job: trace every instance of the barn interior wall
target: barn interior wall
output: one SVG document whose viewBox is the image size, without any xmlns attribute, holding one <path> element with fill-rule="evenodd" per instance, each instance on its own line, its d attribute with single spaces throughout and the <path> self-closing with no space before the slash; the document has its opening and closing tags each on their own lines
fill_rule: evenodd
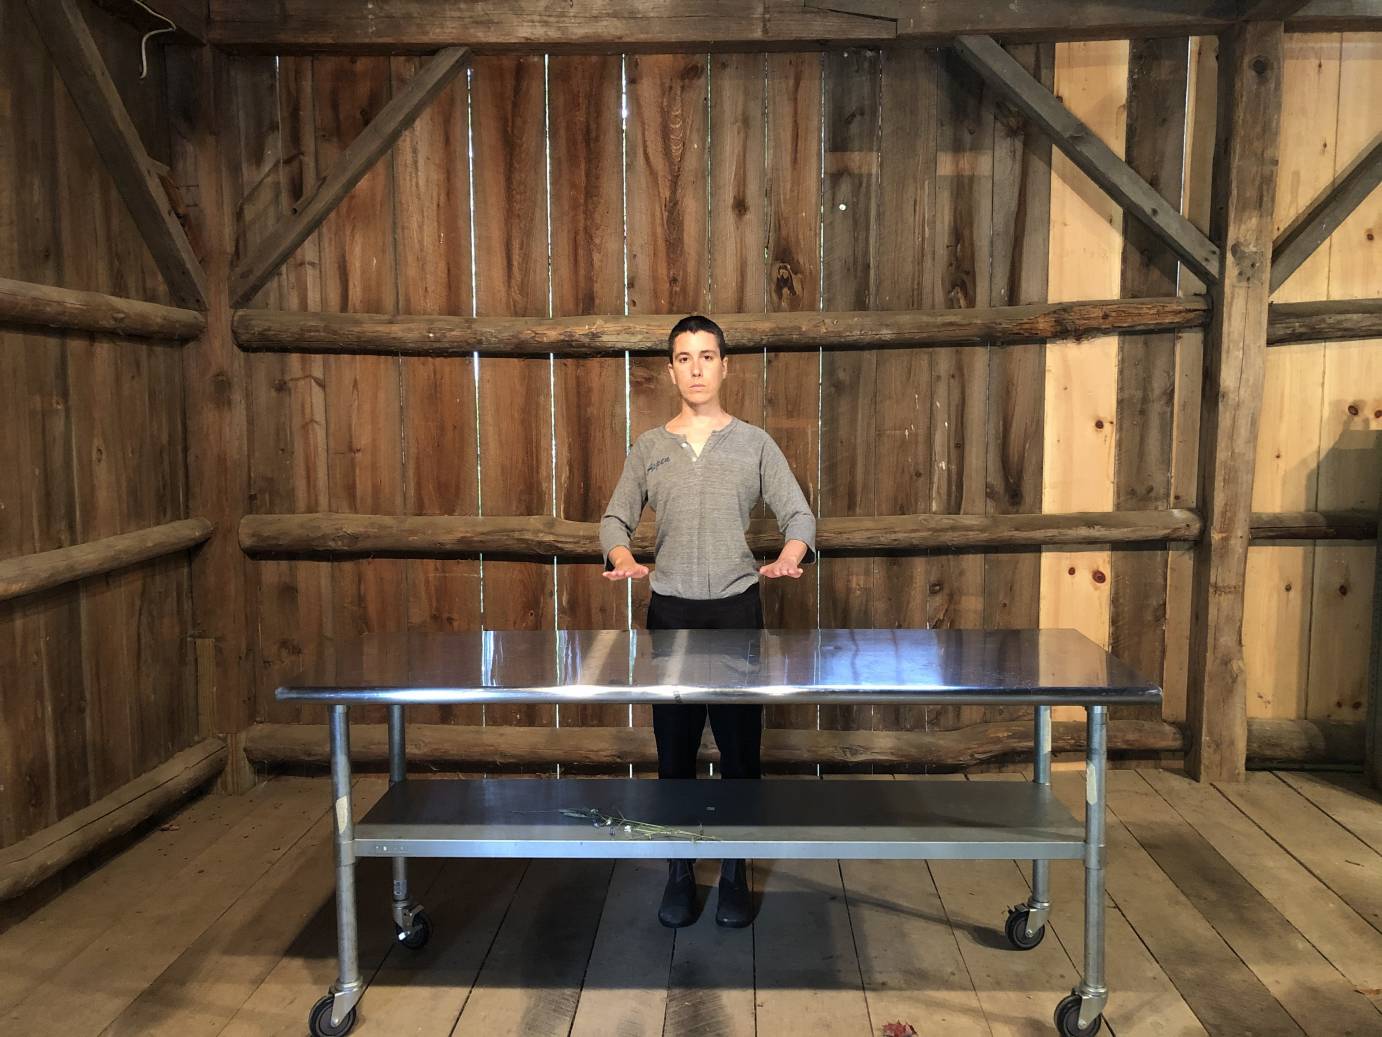
<svg viewBox="0 0 1382 1037">
<path fill-rule="evenodd" d="M 191 655 L 188 563 L 185 554 L 173 556 L 0 604 L 0 845 L 7 845 L 93 802 L 197 740 L 198 715 Z M 78 332 L 24 331 L 0 328 L 0 559 L 63 547 L 187 518 L 181 355 L 177 345 Z M 0 15 L 0 276 L 167 303 L 166 287 L 22 3 L 5 3 Z M 140 80 L 139 33 L 94 6 L 85 12 L 103 56 L 153 159 L 167 163 L 169 150 L 161 50 L 152 46 L 147 77 Z"/>
</svg>

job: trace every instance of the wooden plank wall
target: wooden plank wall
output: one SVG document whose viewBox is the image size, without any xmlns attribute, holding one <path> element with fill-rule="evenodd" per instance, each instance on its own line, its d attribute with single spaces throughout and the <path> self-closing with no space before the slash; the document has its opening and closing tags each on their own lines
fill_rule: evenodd
<svg viewBox="0 0 1382 1037">
<path fill-rule="evenodd" d="M 198 720 L 188 635 L 190 627 L 188 561 L 180 555 L 0 605 L 0 845 L 6 845 L 94 801 L 196 741 Z M 0 329 L 0 559 L 47 550 L 187 517 L 180 354 L 177 347 L 81 333 L 24 333 Z M 167 303 L 163 282 L 22 4 L 5 4 L 0 19 L 0 275 Z M 156 159 L 168 161 L 168 125 L 161 101 L 164 77 L 157 49 L 147 79 L 139 82 L 138 33 L 95 8 L 87 10 L 93 32 L 147 147 Z"/>
<path fill-rule="evenodd" d="M 1292 544 L 1250 550 L 1245 639 L 1250 715 L 1362 720 L 1366 713 L 1366 686 L 1375 546 L 1352 543 Z M 1322 344 L 1310 343 L 1269 351 L 1253 505 L 1255 509 L 1374 508 L 1382 471 L 1382 367 L 1376 340 Z M 1375 34 L 1288 35 L 1276 223 L 1283 227 L 1382 131 L 1382 110 L 1364 100 L 1382 91 L 1382 36 Z M 1274 300 L 1372 298 L 1382 292 L 1382 198 L 1375 192 L 1275 294 Z"/>
<path fill-rule="evenodd" d="M 755 54 L 517 55 L 478 57 L 254 304 L 529 316 L 983 306 L 1199 289 L 1146 234 L 940 49 Z M 821 516 L 927 512 L 1000 513 L 1194 505 L 1200 346 L 1199 333 L 976 349 L 733 355 L 726 397 L 731 411 L 773 433 Z M 661 358 L 544 361 L 290 358 L 251 355 L 255 511 L 346 509 L 465 514 L 534 513 L 597 520 L 631 440 L 675 411 Z M 769 624 L 788 626 L 1075 626 L 1167 683 L 1167 718 L 1183 717 L 1189 571 L 1184 550 L 1055 550 L 825 558 L 800 581 L 765 588 Z M 607 585 L 592 563 L 499 560 L 260 563 L 260 717 L 297 719 L 270 699 L 275 680 L 309 638 L 366 629 L 641 625 L 648 588 Z M 1024 45 L 1015 56 L 1197 222 L 1204 222 L 1213 127 L 1214 40 Z M 243 243 L 281 214 L 417 64 L 412 58 L 226 58 L 223 63 L 240 111 Z M 1255 598 L 1248 665 L 1261 675 L 1288 658 L 1291 677 L 1256 683 L 1254 711 L 1277 715 L 1354 716 L 1363 666 L 1326 649 L 1338 624 L 1362 629 L 1372 567 L 1367 547 L 1297 545 L 1253 549 L 1255 585 L 1293 571 L 1290 603 Z M 1263 435 L 1308 456 L 1309 473 L 1276 456 L 1263 463 L 1258 509 L 1341 507 L 1365 496 L 1375 471 L 1357 445 L 1382 403 L 1344 396 L 1378 377 L 1366 346 L 1274 349 Z M 1376 128 L 1362 105 L 1340 110 L 1338 96 L 1364 96 L 1377 72 L 1376 37 L 1293 39 L 1286 118 L 1327 135 L 1324 160 L 1284 126 L 1282 222 L 1295 213 Z M 1364 212 L 1282 290 L 1298 298 L 1378 295 Z M 773 726 L 892 729 L 959 726 L 998 715 L 974 708 L 933 711 L 795 708 L 771 711 Z M 646 724 L 643 710 L 488 710 L 485 723 Z M 459 722 L 482 722 L 475 708 L 437 714 Z"/>
</svg>

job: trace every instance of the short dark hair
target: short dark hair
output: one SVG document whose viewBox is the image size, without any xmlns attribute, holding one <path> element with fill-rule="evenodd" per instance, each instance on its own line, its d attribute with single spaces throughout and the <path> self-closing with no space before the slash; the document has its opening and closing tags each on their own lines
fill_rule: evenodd
<svg viewBox="0 0 1382 1037">
<path fill-rule="evenodd" d="M 709 318 L 698 314 L 692 314 L 680 319 L 671 330 L 668 337 L 669 362 L 675 357 L 675 341 L 679 335 L 689 333 L 708 332 L 715 336 L 721 358 L 725 357 L 727 350 L 724 334 L 719 325 Z"/>
</svg>

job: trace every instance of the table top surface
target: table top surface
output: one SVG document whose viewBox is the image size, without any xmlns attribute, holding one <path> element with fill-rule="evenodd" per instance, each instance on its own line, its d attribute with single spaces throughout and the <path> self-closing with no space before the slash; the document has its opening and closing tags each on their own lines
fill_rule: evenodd
<svg viewBox="0 0 1382 1037">
<path fill-rule="evenodd" d="M 1075 630 L 823 629 L 819 630 L 567 630 L 384 634 L 308 646 L 300 672 L 277 690 L 278 700 L 339 704 L 578 703 L 865 703 L 1078 705 L 1159 704 L 1162 690 Z"/>
</svg>

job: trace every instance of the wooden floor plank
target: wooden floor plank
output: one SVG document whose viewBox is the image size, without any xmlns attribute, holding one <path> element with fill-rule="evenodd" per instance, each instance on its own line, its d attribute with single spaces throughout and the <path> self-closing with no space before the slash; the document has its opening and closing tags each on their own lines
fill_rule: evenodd
<svg viewBox="0 0 1382 1037">
<path fill-rule="evenodd" d="M 664 860 L 616 861 L 570 1033 L 571 1037 L 642 1037 L 658 1037 L 663 1031 L 674 932 L 658 923 L 656 912 L 667 877 L 667 864 Z"/>
<path fill-rule="evenodd" d="M 1105 969 L 1111 993 L 1105 1019 L 1118 1037 L 1165 1037 L 1202 1037 L 1206 1032 L 1167 974 L 1147 948 L 1110 896 L 1105 899 Z M 1080 862 L 1058 861 L 1051 863 L 1050 876 L 1051 918 L 1048 924 L 1048 939 L 1058 939 L 1078 973 L 1082 968 L 1084 948 L 1084 872 Z M 1030 780 L 1030 773 L 1006 772 L 970 776 L 972 780 Z M 1030 879 L 1030 862 L 1020 865 L 1025 876 Z M 1023 899 L 1023 891 L 1017 892 L 1013 902 Z M 1075 815 L 1083 820 L 1082 809 Z"/>
<path fill-rule="evenodd" d="M 66 891 L 0 935 L 0 1004 L 11 1005 L 117 923 L 126 913 L 163 894 L 160 879 L 176 874 L 247 816 L 275 785 L 268 783 L 241 797 L 209 794 L 198 799 Z"/>
<path fill-rule="evenodd" d="M 255 810 L 194 860 L 164 881 L 156 881 L 160 895 L 121 915 L 119 923 L 83 946 L 78 954 L 30 990 L 27 996 L 0 1018 L 0 1032 L 31 1036 L 100 1033 L 172 962 L 304 835 L 313 820 L 326 812 L 328 803 L 319 782 L 292 779 L 269 784 L 270 794 L 260 799 Z"/>
<path fill-rule="evenodd" d="M 1297 772 L 1275 772 L 1278 777 L 1312 802 L 1355 836 L 1376 851 L 1382 854 L 1382 793 L 1370 787 L 1360 774 Z"/>
<path fill-rule="evenodd" d="M 1130 833 L 1113 811 L 1107 815 L 1106 844 L 1109 849 L 1105 888 L 1135 931 L 1173 982 L 1204 1028 L 1212 1034 L 1252 1034 L 1257 1037 L 1299 1037 L 1301 1030 L 1271 994 Z M 1053 792 L 1073 812 L 1082 810 L 1085 793 L 1084 774 L 1073 771 L 1057 771 L 1052 778 Z"/>
<path fill-rule="evenodd" d="M 433 928 L 429 945 L 417 951 L 395 947 L 370 983 L 364 1013 L 351 1037 L 387 1037 L 448 1035 L 471 992 L 485 958 L 509 908 L 528 864 L 527 860 L 474 860 L 446 861 L 422 902 Z"/>
<path fill-rule="evenodd" d="M 334 896 L 327 898 L 299 932 L 279 962 L 248 997 L 221 1033 L 222 1037 L 302 1037 L 309 1012 L 338 975 Z M 396 948 L 396 935 L 389 908 L 390 900 L 391 861 L 384 858 L 363 858 L 356 865 L 360 968 L 368 987 L 358 1010 L 359 1024 L 363 1028 L 375 1010 L 370 987 L 375 976 Z M 410 862 L 409 879 L 414 895 L 425 903 L 443 862 L 419 858 Z"/>
<path fill-rule="evenodd" d="M 453 1032 L 453 1037 L 492 1037 L 499 1034 L 567 1034 L 575 1014 L 581 987 L 611 877 L 611 862 L 594 860 L 535 860 L 528 867 L 509 911 Z"/>
<path fill-rule="evenodd" d="M 1382 1007 L 1382 935 L 1223 796 L 1217 789 L 1162 770 L 1150 769 L 1139 774 L 1359 990 L 1370 991 L 1370 1000 Z"/>
<path fill-rule="evenodd" d="M 1249 773 L 1245 783 L 1217 785 L 1221 791 L 1285 849 L 1317 876 L 1376 929 L 1382 932 L 1382 857 L 1309 800 L 1270 772 Z"/>
<path fill-rule="evenodd" d="M 697 882 L 708 895 L 702 917 L 693 925 L 675 932 L 663 1028 L 663 1037 L 754 1037 L 756 1032 L 753 945 L 753 934 L 714 925 L 715 889 L 720 872 L 719 860 L 704 860 L 696 863 Z M 750 877 L 755 890 L 761 889 L 756 865 L 750 861 Z"/>
<path fill-rule="evenodd" d="M 757 1031 L 761 1034 L 794 1033 L 809 1022 L 811 1032 L 822 1037 L 872 1032 L 838 863 L 833 860 L 755 861 L 755 877 L 761 891 L 760 907 L 753 931 Z"/>
<path fill-rule="evenodd" d="M 104 1037 L 175 1037 L 190 1033 L 218 1033 L 283 957 L 305 925 L 332 900 L 335 880 L 331 816 L 324 811 L 308 828 L 304 837 L 279 859 L 237 902 L 148 986 L 105 1031 Z M 377 779 L 357 783 L 352 801 L 357 819 L 386 791 L 386 783 Z"/>
<path fill-rule="evenodd" d="M 1018 866 L 1013 861 L 931 861 L 929 868 L 990 1030 L 995 1037 L 1050 1034 L 1051 1018 L 1057 1003 L 1077 982 L 1077 973 L 1058 941 L 1048 939 L 1030 951 L 1018 953 L 1009 946 L 1002 931 L 1006 908 L 1024 898 L 1028 888 Z M 898 778 L 925 781 L 964 780 L 964 775 L 904 776 Z"/>
<path fill-rule="evenodd" d="M 867 1005 L 876 1029 L 891 1022 L 910 1023 L 920 1032 L 932 1028 L 950 1034 L 987 1034 L 991 1033 L 926 862 L 842 860 L 840 865 Z M 877 772 L 869 774 L 829 774 L 825 780 L 895 780 L 893 773 Z"/>
<path fill-rule="evenodd" d="M 1109 803 L 1145 850 L 1255 974 L 1309 1037 L 1359 1037 L 1382 1030 L 1382 1019 L 1373 1005 L 1241 874 L 1183 819 L 1136 771 L 1119 771 L 1108 773 Z"/>
</svg>

